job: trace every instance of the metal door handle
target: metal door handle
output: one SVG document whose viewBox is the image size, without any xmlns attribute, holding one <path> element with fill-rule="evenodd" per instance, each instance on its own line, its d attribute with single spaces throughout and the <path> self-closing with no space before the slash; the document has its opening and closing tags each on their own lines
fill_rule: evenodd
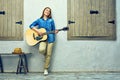
<svg viewBox="0 0 120 80">
<path fill-rule="evenodd" d="M 69 19 L 68 24 L 71 24 L 76 22 L 74 21 L 70 21 Z"/>
<path fill-rule="evenodd" d="M 15 23 L 18 24 L 22 25 L 22 21 L 18 21 L 18 22 Z"/>
<path fill-rule="evenodd" d="M 90 10 L 90 14 L 99 14 L 99 11 L 95 10 Z"/>
<path fill-rule="evenodd" d="M 115 24 L 115 20 L 111 20 L 113 21 L 108 21 L 108 23 Z"/>
<path fill-rule="evenodd" d="M 0 15 L 5 15 L 5 11 L 0 11 Z"/>
</svg>

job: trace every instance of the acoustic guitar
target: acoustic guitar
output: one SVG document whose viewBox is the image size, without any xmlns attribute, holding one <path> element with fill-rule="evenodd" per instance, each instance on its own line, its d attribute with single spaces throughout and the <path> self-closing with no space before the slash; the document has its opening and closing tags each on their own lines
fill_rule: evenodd
<svg viewBox="0 0 120 80">
<path fill-rule="evenodd" d="M 46 32 L 46 29 L 42 28 L 41 28 L 38 30 L 44 34 L 41 36 L 36 33 L 36 32 L 31 29 L 27 29 L 25 34 L 26 38 L 26 41 L 29 46 L 33 46 L 39 43 L 40 42 L 47 40 L 47 34 L 52 34 L 56 32 L 54 31 L 52 31 Z M 66 31 L 70 28 L 66 27 L 61 28 L 63 29 L 56 29 L 59 31 Z"/>
</svg>

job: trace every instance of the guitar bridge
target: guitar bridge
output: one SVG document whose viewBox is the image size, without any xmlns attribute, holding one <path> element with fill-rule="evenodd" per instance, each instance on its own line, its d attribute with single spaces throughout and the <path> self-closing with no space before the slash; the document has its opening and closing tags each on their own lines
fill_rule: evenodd
<svg viewBox="0 0 120 80">
<path fill-rule="evenodd" d="M 42 38 L 42 36 L 38 36 L 34 39 L 39 40 L 43 39 Z"/>
<path fill-rule="evenodd" d="M 40 36 L 36 36 L 36 38 L 34 32 L 33 35 L 34 40 L 40 40 L 44 37 Z"/>
</svg>

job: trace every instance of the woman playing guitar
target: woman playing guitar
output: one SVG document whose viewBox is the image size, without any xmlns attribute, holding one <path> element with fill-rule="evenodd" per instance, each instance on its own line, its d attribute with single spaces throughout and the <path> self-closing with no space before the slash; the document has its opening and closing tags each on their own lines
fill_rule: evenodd
<svg viewBox="0 0 120 80">
<path fill-rule="evenodd" d="M 38 34 L 38 35 L 43 36 L 43 33 L 40 31 L 38 30 L 41 28 L 43 28 L 47 31 L 45 32 L 54 31 L 54 33 L 52 34 L 47 34 L 47 40 L 43 41 L 39 43 L 39 52 L 45 55 L 45 59 L 44 70 L 44 75 L 48 75 L 48 69 L 50 65 L 50 61 L 52 53 L 53 46 L 55 41 L 55 34 L 59 33 L 57 32 L 59 31 L 55 29 L 54 19 L 53 21 L 51 14 L 51 9 L 48 7 L 46 7 L 43 11 L 42 16 L 33 22 L 30 26 L 30 28 Z"/>
</svg>

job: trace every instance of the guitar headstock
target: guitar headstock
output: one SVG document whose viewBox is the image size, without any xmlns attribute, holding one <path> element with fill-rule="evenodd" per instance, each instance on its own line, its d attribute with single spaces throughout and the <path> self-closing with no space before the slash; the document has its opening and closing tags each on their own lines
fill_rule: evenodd
<svg viewBox="0 0 120 80">
<path fill-rule="evenodd" d="M 69 30 L 69 27 L 64 27 L 60 30 L 66 31 Z"/>
</svg>

